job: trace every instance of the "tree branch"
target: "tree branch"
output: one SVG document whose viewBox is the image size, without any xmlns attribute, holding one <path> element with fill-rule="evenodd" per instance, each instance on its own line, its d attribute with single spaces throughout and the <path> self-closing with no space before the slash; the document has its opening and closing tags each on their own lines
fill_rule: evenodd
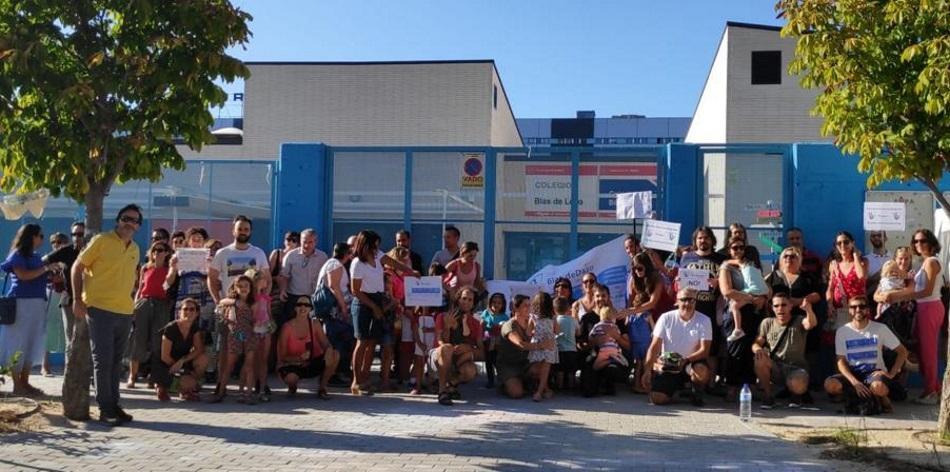
<svg viewBox="0 0 950 472">
<path fill-rule="evenodd" d="M 926 186 L 931 192 L 940 204 L 946 216 L 950 219 L 950 203 L 943 194 L 938 188 L 934 180 L 928 178 L 918 177 L 918 180 Z"/>
</svg>

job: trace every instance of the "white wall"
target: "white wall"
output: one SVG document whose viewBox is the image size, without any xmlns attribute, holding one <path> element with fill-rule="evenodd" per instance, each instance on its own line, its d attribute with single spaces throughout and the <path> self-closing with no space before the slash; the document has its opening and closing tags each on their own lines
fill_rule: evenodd
<svg viewBox="0 0 950 472">
<path fill-rule="evenodd" d="M 505 145 L 511 142 L 511 131 L 515 126 L 508 110 L 508 124 L 499 109 L 498 120 L 492 120 L 492 82 L 497 79 L 492 62 L 465 63 L 300 64 L 249 64 L 252 76 L 245 81 L 244 144 L 206 146 L 202 152 L 195 153 L 182 146 L 178 148 L 187 158 L 222 158 L 277 159 L 281 142 L 323 142 L 335 146 L 472 145 L 492 145 L 494 136 Z M 499 108 L 508 102 L 504 96 L 499 96 Z M 497 121 L 497 131 L 493 130 L 493 121 Z"/>
<path fill-rule="evenodd" d="M 806 89 L 800 86 L 798 77 L 788 75 L 788 66 L 793 58 L 796 44 L 794 38 L 781 38 L 778 31 L 734 26 L 727 28 L 729 57 L 726 115 L 726 142 L 769 142 L 828 141 L 832 139 L 820 136 L 821 118 L 811 116 L 810 111 L 814 106 L 817 89 Z M 751 52 L 766 50 L 781 50 L 783 75 L 781 84 L 751 85 Z"/>
<path fill-rule="evenodd" d="M 686 143 L 722 143 L 726 141 L 726 113 L 728 104 L 727 100 L 728 54 L 729 29 L 725 29 L 699 101 L 685 139 Z"/>
<path fill-rule="evenodd" d="M 493 107 L 492 96 L 493 90 L 489 90 L 489 102 L 488 106 L 492 109 L 491 114 L 491 144 L 494 146 L 506 146 L 519 147 L 523 145 L 511 107 L 502 85 L 496 69 L 492 66 L 491 71 L 492 75 L 491 82 L 493 88 L 497 88 L 498 97 L 497 108 Z"/>
</svg>

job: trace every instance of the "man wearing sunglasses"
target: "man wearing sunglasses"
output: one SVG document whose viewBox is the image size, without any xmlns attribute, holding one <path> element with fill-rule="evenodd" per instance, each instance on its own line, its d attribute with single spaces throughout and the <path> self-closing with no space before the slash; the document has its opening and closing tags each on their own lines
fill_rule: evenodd
<svg viewBox="0 0 950 472">
<path fill-rule="evenodd" d="M 85 245 L 85 222 L 77 221 L 71 225 L 71 232 L 72 244 L 63 246 L 44 256 L 43 260 L 44 264 L 60 263 L 65 266 L 64 273 L 67 274 L 65 278 L 65 295 L 61 298 L 60 307 L 62 313 L 66 344 L 65 351 L 67 358 L 70 354 L 75 322 L 75 318 L 72 312 L 72 302 L 73 292 L 70 274 L 72 267 Z M 88 347 L 84 350 L 88 353 Z"/>
<path fill-rule="evenodd" d="M 845 394 L 852 398 L 855 394 L 862 399 L 877 398 L 884 413 L 892 411 L 891 400 L 901 400 L 906 397 L 906 392 L 896 378 L 900 373 L 908 354 L 907 350 L 889 328 L 885 325 L 871 320 L 868 299 L 864 296 L 854 296 L 848 302 L 848 308 L 851 321 L 837 329 L 835 340 L 838 374 L 829 377 L 825 382 L 825 389 L 832 396 Z M 890 369 L 885 364 L 882 351 L 885 347 L 894 351 L 898 355 Z"/>
<path fill-rule="evenodd" d="M 788 294 L 780 292 L 772 296 L 771 305 L 775 316 L 766 318 L 760 324 L 758 336 L 751 348 L 754 355 L 755 372 L 764 395 L 761 406 L 764 410 L 774 408 L 775 402 L 772 392 L 772 383 L 785 386 L 790 395 L 789 407 L 794 408 L 800 407 L 803 402 L 809 401 L 808 392 L 809 377 L 807 370 L 808 364 L 805 357 L 807 333 L 817 325 L 816 315 L 807 299 L 802 299 L 800 307 L 807 316 L 793 316 L 793 309 Z"/>
<path fill-rule="evenodd" d="M 641 380 L 643 388 L 649 392 L 649 398 L 654 405 L 670 404 L 676 392 L 688 381 L 692 388 L 692 403 L 696 406 L 703 406 L 702 392 L 710 379 L 710 370 L 706 362 L 709 355 L 713 334 L 713 328 L 710 318 L 696 310 L 697 298 L 697 290 L 686 288 L 677 292 L 678 308 L 665 313 L 657 320 L 652 335 L 652 340 L 644 363 L 645 369 Z"/>
<path fill-rule="evenodd" d="M 139 248 L 132 238 L 143 222 L 142 212 L 137 205 L 131 204 L 122 208 L 117 214 L 115 230 L 97 235 L 79 255 L 72 269 L 71 277 L 74 293 L 78 294 L 73 301 L 73 313 L 78 318 L 85 318 L 88 325 L 96 390 L 96 399 L 100 409 L 100 421 L 109 426 L 115 426 L 132 421 L 132 416 L 125 412 L 120 405 L 119 385 L 122 372 L 122 357 L 126 349 L 132 321 L 133 307 L 132 295 L 136 278 L 136 270 L 140 255 Z"/>
</svg>

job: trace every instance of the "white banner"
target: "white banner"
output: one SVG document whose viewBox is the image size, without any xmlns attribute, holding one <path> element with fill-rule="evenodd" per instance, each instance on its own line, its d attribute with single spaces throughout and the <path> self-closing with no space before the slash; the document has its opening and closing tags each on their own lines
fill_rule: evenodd
<svg viewBox="0 0 950 472">
<path fill-rule="evenodd" d="M 205 248 L 180 248 L 176 250 L 178 271 L 181 273 L 187 273 L 191 272 L 208 273 L 210 250 Z"/>
<path fill-rule="evenodd" d="M 405 293 L 405 305 L 417 307 L 438 307 L 443 305 L 442 281 L 441 277 L 435 276 L 427 276 L 425 277 L 407 277 L 404 279 Z"/>
<path fill-rule="evenodd" d="M 544 287 L 527 282 L 503 280 L 492 280 L 486 282 L 486 289 L 489 294 L 500 293 L 504 295 L 506 300 L 509 304 L 505 311 L 510 311 L 510 304 L 515 295 L 524 295 L 530 298 L 539 292 L 547 290 Z"/>
<path fill-rule="evenodd" d="M 679 242 L 680 227 L 681 223 L 668 222 L 648 219 L 644 221 L 641 244 L 644 247 L 667 251 L 675 251 Z"/>
<path fill-rule="evenodd" d="M 630 260 L 623 248 L 623 242 L 626 237 L 622 235 L 613 240 L 590 249 L 578 258 L 557 266 L 547 266 L 529 278 L 528 283 L 541 287 L 547 291 L 553 290 L 553 285 L 556 279 L 563 277 L 569 279 L 574 289 L 575 299 L 581 295 L 581 279 L 585 273 L 590 272 L 596 275 L 598 282 L 605 285 L 609 288 L 614 305 L 619 308 L 625 306 L 627 276 L 629 272 Z"/>
<path fill-rule="evenodd" d="M 905 231 L 906 225 L 906 207 L 904 202 L 864 202 L 864 210 L 863 225 L 865 231 Z"/>
</svg>

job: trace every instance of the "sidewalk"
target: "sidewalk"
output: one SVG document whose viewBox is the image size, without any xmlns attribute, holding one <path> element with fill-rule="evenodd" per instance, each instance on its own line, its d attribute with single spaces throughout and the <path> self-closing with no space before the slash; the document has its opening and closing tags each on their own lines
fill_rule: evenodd
<svg viewBox="0 0 950 472">
<path fill-rule="evenodd" d="M 823 418 L 808 413 L 773 411 L 746 425 L 737 419 L 735 409 L 716 398 L 707 398 L 707 406 L 698 410 L 683 402 L 667 407 L 651 407 L 644 397 L 623 392 L 617 396 L 588 399 L 563 395 L 542 403 L 501 398 L 494 391 L 484 389 L 481 381 L 461 387 L 464 399 L 451 408 L 438 405 L 433 396 L 412 397 L 406 394 L 387 394 L 356 398 L 333 388 L 330 401 L 319 401 L 311 391 L 304 388 L 295 399 L 287 399 L 278 388 L 271 403 L 247 406 L 236 403 L 232 395 L 223 404 L 160 403 L 146 389 L 123 390 L 124 405 L 136 417 L 132 424 L 110 430 L 96 423 L 71 423 L 64 420 L 44 431 L 0 435 L 0 470 L 165 470 L 266 470 L 270 472 L 316 469 L 331 470 L 517 470 L 538 469 L 681 471 L 706 469 L 812 471 L 837 470 L 870 471 L 874 468 L 819 458 L 823 448 L 780 439 L 768 430 L 783 424 L 836 424 L 833 415 Z M 915 406 L 909 417 L 880 417 L 870 420 L 886 428 L 934 425 L 930 420 L 918 419 L 921 409 Z M 61 377 L 36 378 L 36 385 L 51 393 L 60 389 Z"/>
</svg>

